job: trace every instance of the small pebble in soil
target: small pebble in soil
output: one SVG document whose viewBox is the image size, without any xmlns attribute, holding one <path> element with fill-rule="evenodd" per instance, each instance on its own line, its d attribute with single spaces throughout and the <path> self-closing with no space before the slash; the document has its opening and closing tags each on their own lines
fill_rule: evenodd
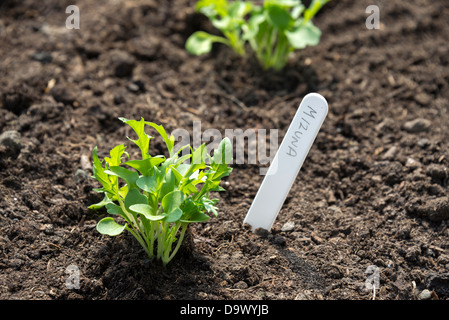
<svg viewBox="0 0 449 320">
<path fill-rule="evenodd" d="M 405 131 L 412 133 L 416 133 L 426 131 L 430 128 L 431 124 L 431 121 L 422 118 L 419 118 L 412 120 L 405 123 L 403 127 Z"/>
<path fill-rule="evenodd" d="M 287 222 L 281 227 L 281 231 L 286 232 L 293 231 L 295 227 L 295 223 L 293 221 L 289 221 Z"/>
<path fill-rule="evenodd" d="M 420 300 L 429 300 L 431 297 L 431 293 L 428 289 L 424 289 L 419 295 Z"/>
<path fill-rule="evenodd" d="M 5 147 L 5 155 L 16 157 L 20 153 L 21 145 L 21 136 L 19 132 L 14 130 L 4 131 L 0 136 L 0 145 Z"/>
</svg>

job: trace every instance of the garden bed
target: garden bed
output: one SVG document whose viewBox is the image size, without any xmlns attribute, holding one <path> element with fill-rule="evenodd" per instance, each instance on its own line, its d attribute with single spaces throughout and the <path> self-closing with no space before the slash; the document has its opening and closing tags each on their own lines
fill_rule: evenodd
<svg viewBox="0 0 449 320">
<path fill-rule="evenodd" d="M 367 268 L 374 265 L 381 274 L 376 299 L 419 299 L 422 291 L 428 289 L 433 299 L 449 299 L 449 200 L 448 196 L 449 138 L 449 65 L 449 12 L 445 1 L 379 1 L 381 30 L 367 30 L 365 9 L 372 1 L 332 1 L 313 20 L 323 33 L 320 44 L 295 54 L 284 72 L 264 72 L 250 57 L 242 58 L 218 44 L 211 53 L 200 57 L 189 55 L 183 46 L 188 36 L 197 30 L 214 31 L 206 19 L 192 10 L 195 1 L 93 1 L 79 0 L 81 25 L 79 30 L 65 29 L 67 1 L 6 1 L 0 8 L 0 133 L 11 131 L 0 147 L 0 299 L 371 299 L 374 293 L 366 288 Z M 168 132 L 180 127 L 191 132 L 194 121 L 201 121 L 202 129 L 278 129 L 281 140 L 302 98 L 309 92 L 320 92 L 329 102 L 329 113 L 270 234 L 256 234 L 241 224 L 263 179 L 255 164 L 237 164 L 223 186 L 227 189 L 219 194 L 219 216 L 206 223 L 191 224 L 188 240 L 173 261 L 164 269 L 158 261 L 150 261 L 132 236 L 126 233 L 114 238 L 100 235 L 95 228 L 96 222 L 106 215 L 105 211 L 92 212 L 86 208 L 103 197 L 91 190 L 99 185 L 91 177 L 92 148 L 97 146 L 101 157 L 129 133 L 117 117 L 148 120 L 164 125 Z M 81 275 L 79 289 L 66 288 L 67 266 L 77 266 Z M 166 151 L 163 143 L 156 138 L 149 147 L 155 155 Z"/>
</svg>

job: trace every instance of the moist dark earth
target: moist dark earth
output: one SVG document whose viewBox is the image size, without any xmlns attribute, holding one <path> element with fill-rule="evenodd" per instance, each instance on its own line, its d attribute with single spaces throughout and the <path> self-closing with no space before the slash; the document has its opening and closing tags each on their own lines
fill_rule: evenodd
<svg viewBox="0 0 449 320">
<path fill-rule="evenodd" d="M 176 299 L 319 300 L 388 300 L 449 299 L 449 144 L 449 7 L 446 0 L 378 1 L 331 1 L 313 20 L 323 33 L 319 45 L 294 53 L 283 72 L 263 71 L 251 55 L 242 58 L 223 45 L 214 45 L 212 52 L 200 57 L 189 55 L 184 48 L 185 40 L 197 29 L 219 34 L 204 17 L 194 11 L 195 0 L 75 1 L 80 10 L 80 29 L 66 29 L 66 7 L 74 1 L 6 1 L 0 7 L 0 299 L 172 300 Z M 303 97 L 309 92 L 319 92 L 330 103 L 328 115 L 270 233 L 255 233 L 242 222 L 264 177 L 258 173 L 262 164 L 233 164 L 234 171 L 222 184 L 226 191 L 217 193 L 219 214 L 205 223 L 191 224 L 188 238 L 175 259 L 164 269 L 158 261 L 150 261 L 135 239 L 128 232 L 113 238 L 97 233 L 95 223 L 107 214 L 104 210 L 90 211 L 87 207 L 103 198 L 92 189 L 100 187 L 92 177 L 91 154 L 96 145 L 101 159 L 117 144 L 126 143 L 131 158 L 138 153 L 125 137 L 131 133 L 117 118 L 144 119 L 164 125 L 169 132 L 178 128 L 192 131 L 194 121 L 201 121 L 201 129 L 278 129 L 280 143 Z M 366 29 L 366 6 L 374 4 L 380 8 L 380 29 Z M 81 279 L 78 289 L 66 285 L 76 265 Z M 149 148 L 154 155 L 166 152 L 162 141 L 156 137 Z"/>
</svg>

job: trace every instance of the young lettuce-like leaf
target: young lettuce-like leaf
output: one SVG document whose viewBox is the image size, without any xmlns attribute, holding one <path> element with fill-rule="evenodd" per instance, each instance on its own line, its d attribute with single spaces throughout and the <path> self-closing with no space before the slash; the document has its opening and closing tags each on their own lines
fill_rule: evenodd
<svg viewBox="0 0 449 320">
<path fill-rule="evenodd" d="M 293 20 L 288 10 L 288 8 L 285 8 L 277 4 L 266 3 L 265 5 L 267 20 L 277 29 L 283 31 L 287 29 L 292 22 L 293 24 Z"/>
<path fill-rule="evenodd" d="M 295 49 L 302 49 L 308 46 L 313 46 L 318 44 L 320 39 L 321 33 L 320 29 L 313 25 L 313 24 L 310 20 L 304 24 L 302 24 L 292 30 L 285 33 L 291 44 Z"/>
<path fill-rule="evenodd" d="M 146 159 L 140 160 L 131 160 L 124 163 L 124 164 L 129 166 L 139 171 L 142 175 L 146 176 L 150 175 L 152 170 L 154 166 L 157 166 L 165 161 L 165 157 L 163 156 L 158 156 L 154 157 L 150 157 Z"/>
<path fill-rule="evenodd" d="M 188 39 L 186 43 L 186 50 L 190 53 L 196 55 L 202 55 L 211 51 L 213 43 L 222 43 L 229 46 L 229 41 L 221 37 L 210 34 L 203 31 L 197 31 L 191 35 Z"/>
<path fill-rule="evenodd" d="M 143 176 L 139 178 L 136 183 L 138 187 L 144 191 L 153 193 L 157 192 L 157 185 L 158 187 L 157 181 L 157 177 L 155 176 Z"/>
<path fill-rule="evenodd" d="M 165 212 L 169 214 L 170 213 L 174 210 L 179 208 L 184 200 L 184 193 L 178 190 L 177 191 L 173 191 L 164 196 L 161 203 L 163 208 Z"/>
<path fill-rule="evenodd" d="M 115 220 L 111 217 L 106 217 L 104 218 L 98 222 L 96 228 L 98 232 L 105 235 L 114 236 L 121 234 L 126 227 L 126 225 L 121 225 L 115 222 Z"/>
<path fill-rule="evenodd" d="M 153 208 L 150 206 L 146 204 L 135 204 L 130 206 L 130 209 L 140 214 L 142 214 L 146 218 L 151 221 L 157 221 L 162 220 L 165 216 L 166 215 L 155 214 Z"/>
</svg>

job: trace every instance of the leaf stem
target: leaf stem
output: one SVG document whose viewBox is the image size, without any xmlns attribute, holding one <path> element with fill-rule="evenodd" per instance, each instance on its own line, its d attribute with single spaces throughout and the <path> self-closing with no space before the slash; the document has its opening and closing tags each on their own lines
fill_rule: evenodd
<svg viewBox="0 0 449 320">
<path fill-rule="evenodd" d="M 187 229 L 188 223 L 180 223 L 177 229 L 178 232 L 180 226 L 182 226 L 182 230 L 179 239 L 177 240 L 177 244 L 171 254 L 166 257 L 162 259 L 163 265 L 166 266 L 174 257 L 178 251 L 184 239 L 185 234 Z M 177 231 L 175 234 L 176 235 Z"/>
</svg>

